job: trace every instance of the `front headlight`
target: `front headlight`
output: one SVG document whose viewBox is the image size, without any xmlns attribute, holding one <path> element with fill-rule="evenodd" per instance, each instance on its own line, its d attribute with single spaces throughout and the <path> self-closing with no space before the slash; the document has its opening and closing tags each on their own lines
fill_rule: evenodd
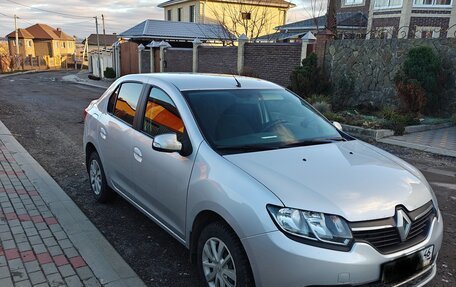
<svg viewBox="0 0 456 287">
<path fill-rule="evenodd" d="M 350 228 L 344 219 L 338 216 L 319 212 L 307 211 L 290 208 L 285 208 L 269 205 L 266 207 L 276 223 L 283 231 L 292 235 L 311 240 L 343 246 L 348 246 L 352 240 L 352 236 Z"/>
</svg>

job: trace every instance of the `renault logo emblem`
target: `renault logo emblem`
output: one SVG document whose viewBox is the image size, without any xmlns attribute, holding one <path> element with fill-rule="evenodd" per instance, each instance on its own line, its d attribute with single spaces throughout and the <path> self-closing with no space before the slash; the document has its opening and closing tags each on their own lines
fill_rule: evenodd
<svg viewBox="0 0 456 287">
<path fill-rule="evenodd" d="M 403 210 L 398 210 L 396 214 L 396 227 L 399 233 L 402 243 L 406 240 L 408 235 L 410 231 L 411 224 L 411 220 L 410 219 Z"/>
</svg>

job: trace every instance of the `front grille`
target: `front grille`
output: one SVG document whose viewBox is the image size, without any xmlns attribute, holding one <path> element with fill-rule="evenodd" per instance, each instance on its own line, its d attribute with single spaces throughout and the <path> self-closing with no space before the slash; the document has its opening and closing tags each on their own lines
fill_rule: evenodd
<svg viewBox="0 0 456 287">
<path fill-rule="evenodd" d="M 367 229 L 387 223 L 390 223 L 390 225 L 395 226 L 395 219 L 393 218 L 379 220 L 378 222 L 373 221 L 351 224 L 351 227 L 355 229 L 352 232 L 355 241 L 368 243 L 377 249 L 380 253 L 387 254 L 396 252 L 407 248 L 417 244 L 425 239 L 429 232 L 433 219 L 436 215 L 435 209 L 432 206 L 431 202 L 412 212 L 407 213 L 412 220 L 412 221 L 409 233 L 407 237 L 404 241 L 401 240 L 399 232 L 396 227 L 387 227 L 370 230 L 361 230 L 363 229 Z M 419 218 L 415 217 L 419 214 Z"/>
</svg>

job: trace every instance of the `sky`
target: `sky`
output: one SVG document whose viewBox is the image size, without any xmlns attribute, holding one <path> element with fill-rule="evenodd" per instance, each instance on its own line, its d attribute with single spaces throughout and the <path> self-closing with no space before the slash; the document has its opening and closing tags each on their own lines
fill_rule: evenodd
<svg viewBox="0 0 456 287">
<path fill-rule="evenodd" d="M 120 33 L 147 19 L 157 19 L 162 20 L 164 16 L 163 9 L 157 7 L 158 4 L 165 1 L 157 0 L 0 0 L 0 37 L 3 37 L 14 30 L 14 22 L 13 15 L 18 15 L 18 28 L 26 28 L 36 23 L 44 23 L 56 28 L 61 28 L 65 33 L 82 38 L 87 36 L 92 33 L 95 33 L 95 23 L 94 16 L 99 16 L 99 28 L 101 34 L 101 15 L 103 14 L 105 18 L 106 33 Z M 304 19 L 309 18 L 309 8 L 310 2 L 317 1 L 321 1 L 325 2 L 327 0 L 292 0 L 291 2 L 298 6 L 290 10 L 287 22 L 292 22 Z M 52 12 L 46 12 L 41 10 L 47 10 Z"/>
</svg>

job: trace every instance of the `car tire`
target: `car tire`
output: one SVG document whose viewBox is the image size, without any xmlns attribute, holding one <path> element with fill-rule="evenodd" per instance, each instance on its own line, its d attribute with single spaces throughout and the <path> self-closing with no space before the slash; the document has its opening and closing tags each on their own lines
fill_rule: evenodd
<svg viewBox="0 0 456 287">
<path fill-rule="evenodd" d="M 89 158 L 88 165 L 89 181 L 91 188 L 92 192 L 96 198 L 97 202 L 105 203 L 112 199 L 113 195 L 113 192 L 107 184 L 106 178 L 102 164 L 99 156 L 97 152 L 93 152 Z"/>
<path fill-rule="evenodd" d="M 206 226 L 202 231 L 199 237 L 197 245 L 197 266 L 200 279 L 204 286 L 215 287 L 220 286 L 220 279 L 231 284 L 225 284 L 225 286 L 247 286 L 245 287 L 255 286 L 248 258 L 238 237 L 227 225 L 221 222 L 215 222 Z M 214 245 L 216 252 L 212 252 L 213 248 L 210 248 Z"/>
</svg>

